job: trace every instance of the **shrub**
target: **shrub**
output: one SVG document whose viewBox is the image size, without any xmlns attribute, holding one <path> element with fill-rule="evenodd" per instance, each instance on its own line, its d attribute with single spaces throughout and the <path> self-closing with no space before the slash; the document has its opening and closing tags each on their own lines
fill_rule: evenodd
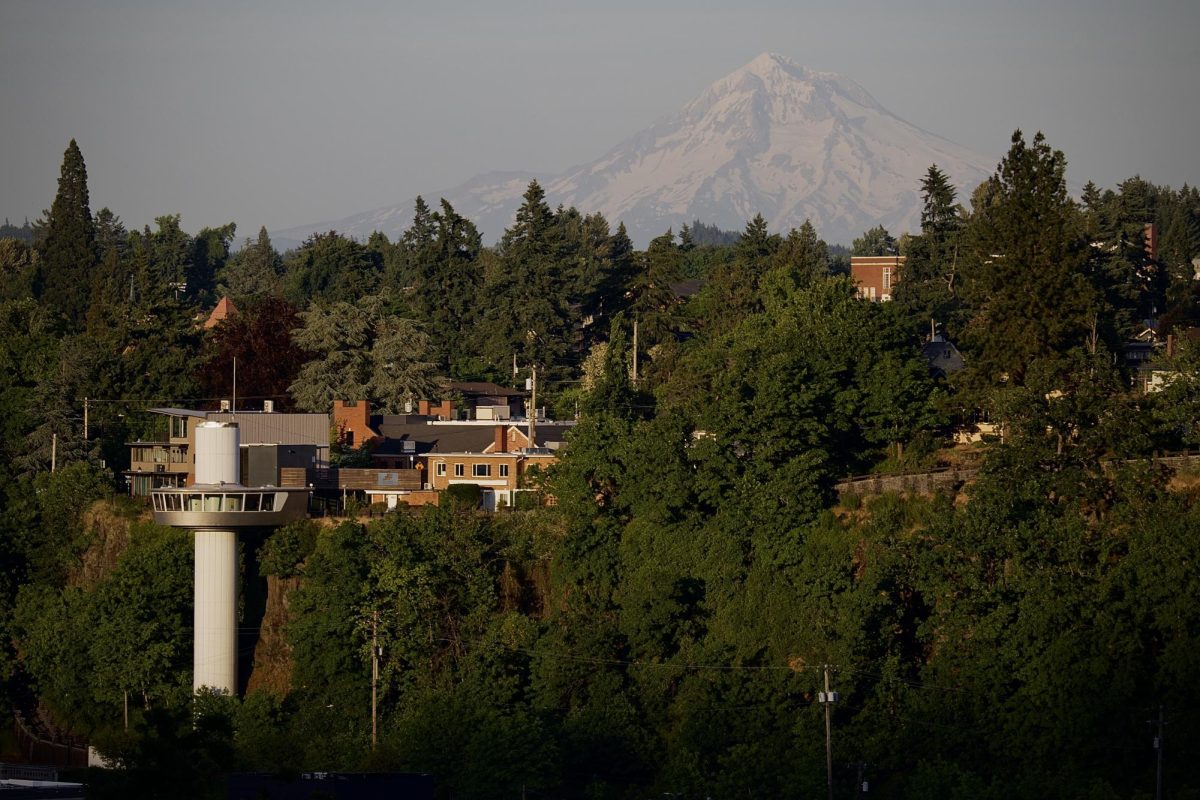
<svg viewBox="0 0 1200 800">
<path fill-rule="evenodd" d="M 445 490 L 444 495 L 448 501 L 448 505 L 457 508 L 475 509 L 479 507 L 482 493 L 480 487 L 475 484 L 452 484 Z"/>
</svg>

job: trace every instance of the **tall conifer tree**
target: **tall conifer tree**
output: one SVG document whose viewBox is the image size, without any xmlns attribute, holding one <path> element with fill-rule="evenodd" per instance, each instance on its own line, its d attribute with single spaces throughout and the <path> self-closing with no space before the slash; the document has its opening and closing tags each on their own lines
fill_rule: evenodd
<svg viewBox="0 0 1200 800">
<path fill-rule="evenodd" d="M 993 177 L 977 191 L 974 212 L 966 232 L 971 250 L 971 262 L 964 289 L 975 311 L 967 331 L 973 357 L 969 363 L 974 376 L 983 384 L 1000 380 L 1023 385 L 1025 372 L 1034 359 L 1058 359 L 1071 347 L 1084 344 L 1094 327 L 1097 300 L 1083 269 L 1089 250 L 1077 209 L 1068 197 L 1065 182 L 1065 158 L 1061 151 L 1052 150 L 1040 131 L 1028 146 L 1019 130 L 1012 137 L 1012 146 Z"/>
<path fill-rule="evenodd" d="M 893 298 L 910 316 L 918 329 L 924 331 L 931 320 L 945 325 L 953 337 L 961 326 L 961 310 L 959 268 L 960 233 L 962 224 L 959 208 L 955 201 L 955 190 L 948 177 L 936 164 L 930 166 L 922 182 L 923 207 L 921 217 L 921 234 L 910 239 L 900 279 L 893 290 Z"/>
<path fill-rule="evenodd" d="M 38 278 L 35 290 L 40 292 L 44 300 L 59 310 L 74 323 L 82 320 L 89 301 L 92 273 L 97 261 L 95 230 L 90 210 L 86 167 L 77 142 L 73 138 L 64 154 L 57 193 L 51 208 L 46 214 Z"/>
<path fill-rule="evenodd" d="M 500 243 L 501 271 L 493 275 L 488 295 L 494 300 L 486 322 L 489 332 L 490 358 L 494 364 L 504 364 L 515 354 L 520 365 L 537 364 L 545 368 L 561 365 L 571 333 L 565 283 L 559 267 L 562 231 L 554 213 L 545 201 L 545 193 L 536 180 L 529 184 L 512 226 L 505 231 Z"/>
</svg>

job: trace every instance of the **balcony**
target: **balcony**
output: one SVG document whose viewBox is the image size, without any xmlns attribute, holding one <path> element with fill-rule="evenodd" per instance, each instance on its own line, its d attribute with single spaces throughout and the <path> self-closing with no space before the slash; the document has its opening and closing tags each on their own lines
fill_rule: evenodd
<svg viewBox="0 0 1200 800">
<path fill-rule="evenodd" d="M 136 472 L 187 474 L 192 470 L 186 447 L 159 443 L 138 443 L 130 446 L 130 470 Z"/>
</svg>

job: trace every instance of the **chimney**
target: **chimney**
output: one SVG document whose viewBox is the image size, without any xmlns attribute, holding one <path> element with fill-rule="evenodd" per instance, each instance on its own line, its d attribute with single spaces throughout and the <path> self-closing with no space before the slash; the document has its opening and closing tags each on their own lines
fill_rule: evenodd
<svg viewBox="0 0 1200 800">
<path fill-rule="evenodd" d="M 494 452 L 501 453 L 508 452 L 507 439 L 507 427 L 503 425 L 497 425 L 494 430 Z"/>
<path fill-rule="evenodd" d="M 346 436 L 350 446 L 358 446 L 375 437 L 375 433 L 370 426 L 370 403 L 365 400 L 335 400 L 333 406 L 333 419 L 335 429 L 339 431 L 339 435 Z"/>
<path fill-rule="evenodd" d="M 366 427 L 369 423 L 370 411 L 369 402 L 364 400 L 334 400 L 334 418 L 340 423 L 345 423 L 347 427 Z"/>
</svg>

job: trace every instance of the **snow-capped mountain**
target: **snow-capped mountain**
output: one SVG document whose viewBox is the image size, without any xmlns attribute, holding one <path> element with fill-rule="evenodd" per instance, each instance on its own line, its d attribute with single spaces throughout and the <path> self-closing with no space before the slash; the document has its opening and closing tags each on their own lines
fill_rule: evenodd
<svg viewBox="0 0 1200 800">
<path fill-rule="evenodd" d="M 738 231 L 757 213 L 762 213 L 772 231 L 784 233 L 810 219 L 827 242 L 847 244 L 870 227 L 882 224 L 894 235 L 919 229 L 920 182 L 929 166 L 936 163 L 954 182 L 964 203 L 972 189 L 990 174 L 994 162 L 913 125 L 890 113 L 856 82 L 838 74 L 810 70 L 769 52 L 716 82 L 678 112 L 659 120 L 592 162 L 553 176 L 516 172 L 488 173 L 447 191 L 425 195 L 432 206 L 440 195 L 479 226 L 487 242 L 496 240 L 511 221 L 527 183 L 535 177 L 543 184 L 550 205 L 574 206 L 584 213 L 599 211 L 614 225 L 623 220 L 637 245 L 693 219 Z M 361 238 L 378 229 L 395 239 L 412 220 L 412 203 L 365 213 L 334 222 L 280 231 L 276 236 L 297 241 L 313 231 L 334 229 Z"/>
</svg>

